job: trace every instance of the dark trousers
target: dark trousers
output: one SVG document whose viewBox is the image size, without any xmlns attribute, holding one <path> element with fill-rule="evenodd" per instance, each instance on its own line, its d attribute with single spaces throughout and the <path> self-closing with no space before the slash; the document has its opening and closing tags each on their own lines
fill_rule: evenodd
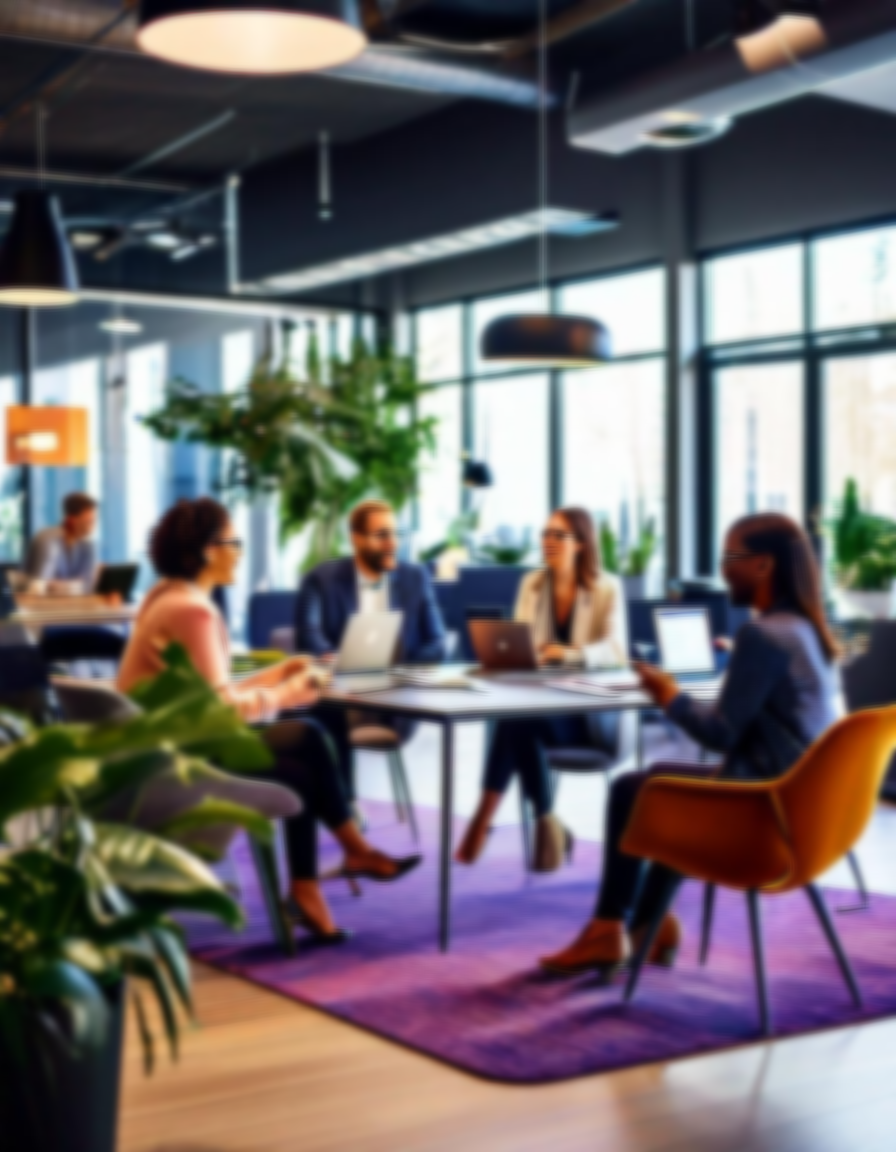
<svg viewBox="0 0 896 1152">
<path fill-rule="evenodd" d="M 384 713 L 354 713 L 359 722 L 353 725 L 351 711 L 344 708 L 323 704 L 315 710 L 314 718 L 333 743 L 339 773 L 346 796 L 351 803 L 356 799 L 353 753 L 350 738 L 351 727 L 360 725 L 386 727 L 396 732 L 402 744 L 406 743 L 416 731 L 417 722 L 407 718 Z"/>
<path fill-rule="evenodd" d="M 603 855 L 602 880 L 594 914 L 596 918 L 626 921 L 633 929 L 648 924 L 656 913 L 660 901 L 667 898 L 671 886 L 682 883 L 683 877 L 667 867 L 622 853 L 619 846 L 641 790 L 652 775 L 706 777 L 716 770 L 701 764 L 667 763 L 654 765 L 649 771 L 628 773 L 617 778 L 611 786 L 607 811 Z"/>
<path fill-rule="evenodd" d="M 290 788 L 302 799 L 303 811 L 285 822 L 285 837 L 292 880 L 313 879 L 317 878 L 317 825 L 319 820 L 332 830 L 338 828 L 350 818 L 348 802 L 339 771 L 335 746 L 325 730 L 312 720 L 278 722 L 264 729 L 264 738 L 276 759 L 275 767 L 267 773 L 267 778 Z"/>
<path fill-rule="evenodd" d="M 597 722 L 602 728 L 595 727 L 595 719 L 582 714 L 560 717 L 504 720 L 496 724 L 486 763 L 483 786 L 485 790 L 504 794 L 515 773 L 519 773 L 522 790 L 539 818 L 551 811 L 553 801 L 549 767 L 546 752 L 553 748 L 573 748 L 605 745 L 610 752 L 615 741 L 613 729 L 619 717 L 604 713 Z"/>
</svg>

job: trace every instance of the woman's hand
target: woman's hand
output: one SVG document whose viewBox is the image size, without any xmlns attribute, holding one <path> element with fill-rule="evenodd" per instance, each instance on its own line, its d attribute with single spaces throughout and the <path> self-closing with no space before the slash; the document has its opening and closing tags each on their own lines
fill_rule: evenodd
<svg viewBox="0 0 896 1152">
<path fill-rule="evenodd" d="M 539 664 L 546 665 L 557 665 L 565 663 L 576 653 L 575 649 L 554 643 L 543 645 L 540 649 L 538 654 Z"/>
<path fill-rule="evenodd" d="M 307 656 L 293 656 L 283 661 L 278 665 L 281 675 L 281 679 L 285 681 L 308 670 L 311 664 L 311 658 Z"/>
<path fill-rule="evenodd" d="M 659 707 L 666 709 L 680 693 L 680 688 L 672 675 L 656 667 L 636 661 L 633 666 L 639 677 L 643 688 Z"/>
<path fill-rule="evenodd" d="M 282 685 L 284 696 L 282 707 L 287 708 L 310 707 L 317 703 L 320 693 L 320 686 L 316 677 L 312 672 L 306 671 L 295 674 L 284 681 Z"/>
</svg>

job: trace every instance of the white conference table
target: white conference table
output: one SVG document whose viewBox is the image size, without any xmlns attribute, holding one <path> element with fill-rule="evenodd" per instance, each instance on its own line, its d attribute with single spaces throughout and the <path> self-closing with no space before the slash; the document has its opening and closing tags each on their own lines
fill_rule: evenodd
<svg viewBox="0 0 896 1152">
<path fill-rule="evenodd" d="M 618 680 L 619 673 L 596 673 L 589 675 L 567 669 L 562 672 L 511 673 L 475 678 L 484 690 L 456 689 L 401 686 L 370 692 L 352 692 L 333 686 L 322 694 L 322 703 L 363 712 L 385 712 L 436 724 L 441 728 L 441 783 L 440 816 L 438 930 L 439 945 L 442 951 L 448 951 L 451 934 L 451 862 L 454 773 L 455 726 L 460 723 L 521 718 L 561 716 L 593 711 L 635 711 L 640 715 L 637 762 L 641 766 L 640 714 L 657 708 L 655 703 L 638 688 L 598 697 L 551 687 L 551 678 L 574 676 L 596 682 Z M 718 680 L 709 678 L 705 681 L 685 684 L 685 690 L 693 688 L 703 699 L 712 697 L 718 690 Z"/>
<path fill-rule="evenodd" d="M 53 627 L 123 626 L 133 623 L 138 611 L 138 606 L 134 604 L 111 606 L 98 597 L 88 596 L 73 597 L 18 597 L 18 608 L 2 623 L 7 626 L 21 626 L 33 639 L 39 639 L 44 628 Z"/>
</svg>

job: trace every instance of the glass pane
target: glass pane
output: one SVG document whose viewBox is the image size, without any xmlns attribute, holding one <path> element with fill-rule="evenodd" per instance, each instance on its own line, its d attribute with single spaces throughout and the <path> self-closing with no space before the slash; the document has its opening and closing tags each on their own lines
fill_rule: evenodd
<svg viewBox="0 0 896 1152">
<path fill-rule="evenodd" d="M 665 492 L 665 388 L 663 360 L 609 366 L 596 371 L 571 373 L 563 378 L 563 504 L 581 506 L 590 511 L 597 523 L 607 521 L 617 536 L 622 556 L 637 539 L 640 530 L 652 519 L 660 541 L 663 535 Z M 654 560 L 655 570 L 662 562 L 662 545 L 658 544 Z"/>
<path fill-rule="evenodd" d="M 227 499 L 236 533 L 244 542 L 242 561 L 237 571 L 235 582 L 229 593 L 230 621 L 233 635 L 239 637 L 244 636 L 248 600 L 252 586 L 252 572 L 254 560 L 252 549 L 251 513 L 248 504 L 243 500 L 236 501 L 228 494 Z M 256 360 L 255 333 L 251 330 L 224 335 L 222 342 L 222 391 L 227 394 L 245 390 Z M 221 453 L 220 467 L 224 473 L 232 465 L 233 451 L 227 450 Z"/>
<path fill-rule="evenodd" d="M 97 358 L 37 370 L 34 375 L 33 402 L 37 405 L 87 408 L 88 434 L 88 466 L 75 468 L 37 467 L 32 468 L 32 503 L 35 529 L 60 523 L 62 501 L 69 492 L 84 491 L 100 499 L 102 495 L 101 365 Z M 102 523 L 100 517 L 97 534 L 99 548 Z"/>
<path fill-rule="evenodd" d="M 418 486 L 418 515 L 417 544 L 420 549 L 444 541 L 449 526 L 461 511 L 460 459 L 463 446 L 462 387 L 457 385 L 448 385 L 428 391 L 420 398 L 419 409 L 421 417 L 435 417 L 438 421 L 435 453 L 424 458 L 420 471 Z"/>
<path fill-rule="evenodd" d="M 545 311 L 544 298 L 539 290 L 488 298 L 475 303 L 472 308 L 472 335 L 473 343 L 472 358 L 474 375 L 506 372 L 508 365 L 500 363 L 491 363 L 482 359 L 480 355 L 480 343 L 483 332 L 491 321 L 503 315 L 514 313 L 539 313 Z"/>
<path fill-rule="evenodd" d="M 21 468 L 5 466 L 6 426 L 5 411 L 18 402 L 18 384 L 15 376 L 0 377 L 0 450 L 3 454 L 0 460 L 0 560 L 7 562 L 17 562 L 23 557 L 23 540 Z"/>
<path fill-rule="evenodd" d="M 662 268 L 574 284 L 562 289 L 560 293 L 561 310 L 565 313 L 585 315 L 601 321 L 610 329 L 614 356 L 621 356 L 662 350 L 665 346 L 665 309 L 664 292 L 665 276 Z"/>
<path fill-rule="evenodd" d="M 425 383 L 459 379 L 463 374 L 463 313 L 460 304 L 417 312 L 414 319 L 415 328 L 416 366 L 418 378 Z"/>
<path fill-rule="evenodd" d="M 548 512 L 549 482 L 548 444 L 549 430 L 548 377 L 543 374 L 481 383 L 475 387 L 474 398 L 475 458 L 489 462 L 494 476 L 494 486 L 479 493 L 477 503 L 481 510 L 480 527 L 482 533 L 512 543 L 520 541 L 528 534 L 533 544 Z"/>
<path fill-rule="evenodd" d="M 125 454 L 126 539 L 127 557 L 141 563 L 140 587 L 142 591 L 150 586 L 154 578 L 147 555 L 150 532 L 168 505 L 171 473 L 170 464 L 170 446 L 159 439 L 141 423 L 140 417 L 160 406 L 163 401 L 167 369 L 167 349 L 165 344 L 152 344 L 128 353 L 126 357 L 126 402 L 124 436 Z"/>
<path fill-rule="evenodd" d="M 896 354 L 830 360 L 825 364 L 824 381 L 826 441 L 825 446 L 825 489 L 826 501 L 830 512 L 841 498 L 848 478 L 856 480 L 861 504 L 865 510 L 896 519 Z"/>
<path fill-rule="evenodd" d="M 781 511 L 802 523 L 804 516 L 804 433 L 803 366 L 796 361 L 781 364 L 727 368 L 716 373 L 716 536 L 719 546 L 731 521 L 743 515 L 764 511 Z"/>
<path fill-rule="evenodd" d="M 896 320 L 896 228 L 891 227 L 836 237 L 818 242 L 814 245 L 815 301 L 814 328 L 819 329 L 838 328 Z"/>
<path fill-rule="evenodd" d="M 705 264 L 706 322 L 709 343 L 719 343 L 768 337 L 798 332 L 803 329 L 803 247 L 796 245 L 783 246 L 713 259 Z"/>
</svg>

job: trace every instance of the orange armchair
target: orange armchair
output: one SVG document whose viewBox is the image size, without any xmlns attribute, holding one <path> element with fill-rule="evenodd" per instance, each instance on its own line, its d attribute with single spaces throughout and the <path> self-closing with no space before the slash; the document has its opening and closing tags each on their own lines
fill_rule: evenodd
<svg viewBox="0 0 896 1152">
<path fill-rule="evenodd" d="M 641 792 L 620 846 L 624 852 L 656 862 L 694 879 L 747 892 L 761 1022 L 765 1035 L 771 1031 L 758 896 L 805 888 L 857 1006 L 861 1005 L 860 991 L 824 900 L 813 881 L 852 849 L 869 822 L 896 743 L 896 706 L 853 714 L 835 725 L 807 751 L 786 775 L 772 781 L 750 782 L 658 776 L 649 780 Z M 669 903 L 658 911 L 634 960 L 626 990 L 626 1001 L 634 994 L 642 967 Z"/>
</svg>

